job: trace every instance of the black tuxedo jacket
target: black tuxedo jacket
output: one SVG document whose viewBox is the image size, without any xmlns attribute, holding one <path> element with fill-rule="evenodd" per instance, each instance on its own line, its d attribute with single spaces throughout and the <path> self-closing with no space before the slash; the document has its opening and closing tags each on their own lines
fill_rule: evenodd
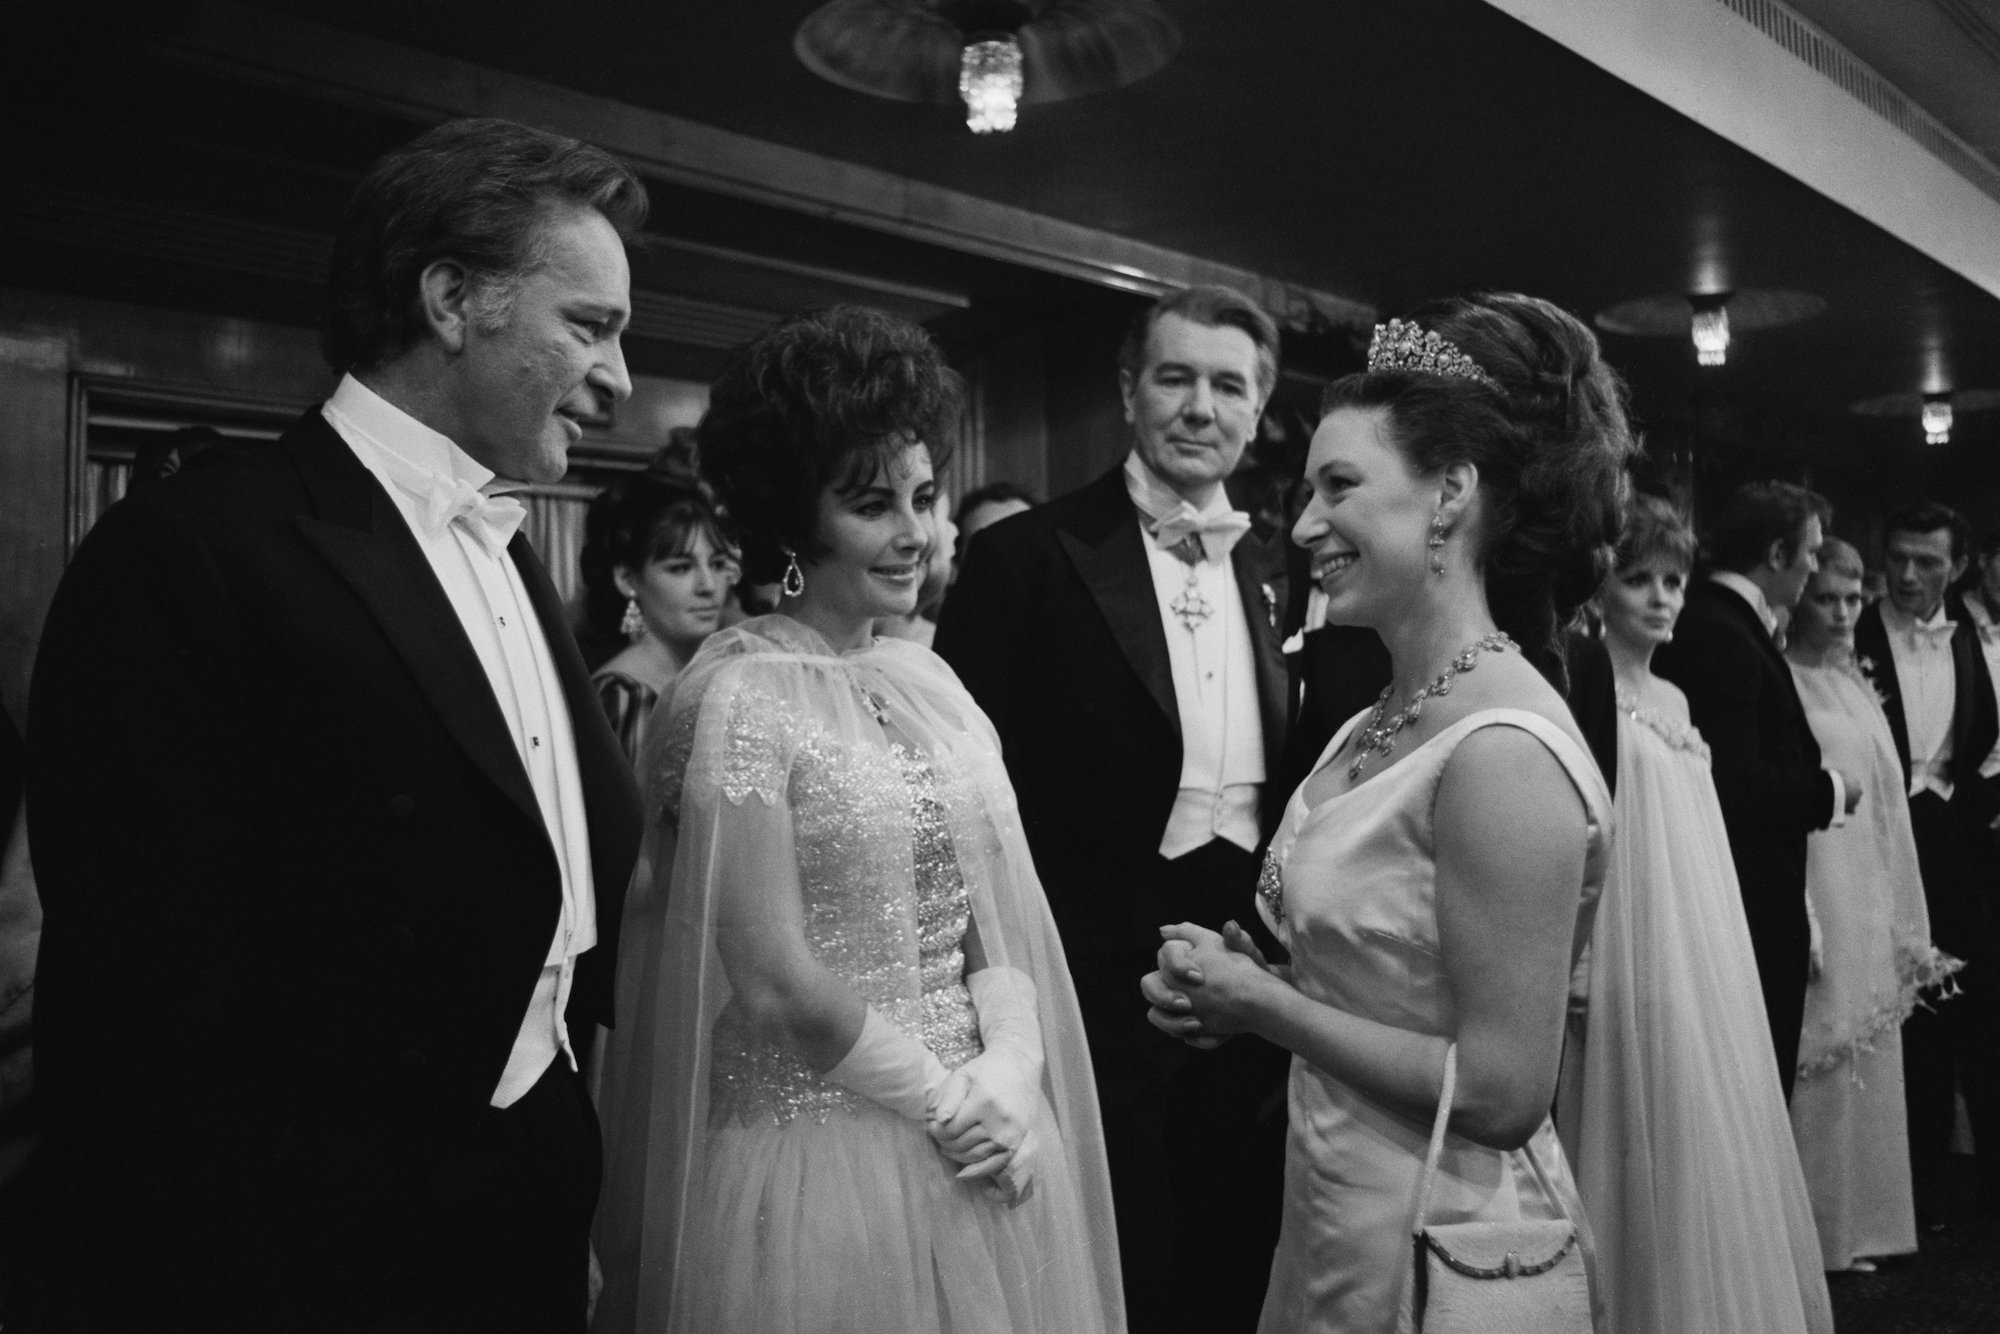
<svg viewBox="0 0 2000 1334">
<path fill-rule="evenodd" d="M 1713 773 L 1752 935 L 1762 964 L 1771 942 L 1797 943 L 1801 971 L 1808 932 L 1804 897 L 1807 835 L 1831 823 L 1833 796 L 1832 778 L 1822 771 L 1819 746 L 1810 729 L 1788 663 L 1748 602 L 1734 591 L 1703 578 L 1691 587 L 1672 641 L 1656 651 L 1653 670 L 1685 691 L 1693 723 L 1711 748 Z"/>
<path fill-rule="evenodd" d="M 316 410 L 270 447 L 234 455 L 111 508 L 82 545 L 58 590 L 38 653 L 28 729 L 31 845 L 46 916 L 38 983 L 37 1071 L 76 1250 L 102 1314 L 150 1310 L 158 1327 L 234 1328 L 254 1311 L 271 1241 L 290 1212 L 349 1207 L 366 1227 L 376 1161 L 355 1145 L 455 1137 L 486 1111 L 540 974 L 560 914 L 560 873 L 531 786 L 475 652 L 427 560 L 388 496 Z M 509 548 L 549 641 L 571 718 L 587 812 L 599 941 L 579 962 L 568 1018 L 608 1023 L 622 895 L 636 855 L 641 812 L 629 769 L 604 720 L 546 574 L 521 536 Z"/>
<path fill-rule="evenodd" d="M 1954 670 L 1954 710 L 1951 728 L 1953 754 L 1950 766 L 1954 790 L 1952 805 L 1983 827 L 2000 808 L 1993 794 L 1993 784 L 1981 777 L 1978 770 L 2000 735 L 2000 713 L 1975 623 L 1955 596 L 1947 596 L 1946 615 L 1957 622 L 1951 641 Z M 1865 608 L 1855 627 L 1855 654 L 1881 697 L 1899 758 L 1907 792 L 1911 765 L 1908 725 L 1894 653 L 1878 603 Z"/>
<path fill-rule="evenodd" d="M 1095 940 L 1128 947 L 1135 934 L 1157 946 L 1157 913 L 1143 892 L 1178 791 L 1183 754 L 1168 649 L 1138 516 L 1120 467 L 1064 498 L 994 524 L 974 538 L 941 617 L 935 644 L 997 726 L 1034 859 L 1073 960 Z M 1264 829 L 1268 832 L 1289 794 L 1280 784 L 1291 700 L 1278 625 L 1288 598 L 1286 570 L 1277 550 L 1247 534 L 1232 550 L 1231 563 L 1253 644 L 1267 774 L 1263 792 Z"/>
</svg>

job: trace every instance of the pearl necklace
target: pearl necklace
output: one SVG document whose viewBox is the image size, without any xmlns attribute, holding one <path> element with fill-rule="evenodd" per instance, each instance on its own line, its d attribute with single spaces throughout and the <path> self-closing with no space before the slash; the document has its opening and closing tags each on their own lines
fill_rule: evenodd
<svg viewBox="0 0 2000 1334">
<path fill-rule="evenodd" d="M 1462 648 L 1435 680 L 1415 693 L 1406 707 L 1385 722 L 1384 715 L 1394 689 L 1393 683 L 1385 688 L 1377 701 L 1370 719 L 1360 734 L 1356 757 L 1349 770 L 1350 783 L 1358 778 L 1370 755 L 1379 754 L 1385 757 L 1392 751 L 1398 734 L 1418 721 L 1423 703 L 1429 698 L 1449 695 L 1451 682 L 1457 675 L 1473 670 L 1479 653 L 1506 648 L 1518 651 L 1518 645 L 1504 632 L 1496 631 Z"/>
</svg>

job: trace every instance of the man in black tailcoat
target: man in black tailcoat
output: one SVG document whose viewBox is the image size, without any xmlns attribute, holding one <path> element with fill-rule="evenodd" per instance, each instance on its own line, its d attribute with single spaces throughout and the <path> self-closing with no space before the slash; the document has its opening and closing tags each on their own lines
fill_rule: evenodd
<svg viewBox="0 0 2000 1334">
<path fill-rule="evenodd" d="M 1884 563 L 1888 586 L 1885 598 L 1864 610 L 1854 630 L 1856 655 L 1881 696 L 1902 767 L 1934 945 L 1966 964 L 1957 977 L 1959 996 L 1914 1011 L 1903 1027 L 1903 1056 L 1911 1154 L 1919 1183 L 1933 1185 L 1954 1133 L 1956 1088 L 1963 1087 L 1981 1166 L 1981 1198 L 1990 1210 L 2000 1203 L 2000 1079 L 2000 1036 L 1991 973 L 2000 963 L 1995 939 L 1993 821 L 2000 812 L 2000 781 L 1980 773 L 2000 731 L 1991 677 L 1974 620 L 1948 588 L 1965 570 L 1971 531 L 1963 518 L 1945 505 L 1922 502 L 1897 508 L 1885 520 Z"/>
<path fill-rule="evenodd" d="M 935 643 L 997 725 L 1034 857 L 1077 985 L 1099 1086 L 1132 1328 L 1225 1334 L 1254 1327 L 1275 1241 L 1280 1205 L 1285 1055 L 1261 1040 L 1239 1038 L 1210 1053 L 1197 1052 L 1149 1026 L 1137 983 L 1152 967 L 1163 923 L 1253 923 L 1258 851 L 1287 795 L 1280 773 L 1293 694 L 1280 644 L 1288 581 L 1281 550 L 1247 535 L 1248 517 L 1230 509 L 1222 487 L 1251 437 L 1277 375 L 1277 330 L 1263 310 L 1232 290 L 1199 287 L 1165 297 L 1138 318 L 1120 354 L 1120 385 L 1135 444 L 1126 461 L 1079 491 L 984 529 L 970 545 Z"/>
<path fill-rule="evenodd" d="M 635 857 L 641 816 L 628 768 L 600 713 L 549 579 L 522 535 L 510 485 L 558 480 L 584 420 L 631 392 L 618 341 L 630 310 L 625 241 L 644 221 L 646 193 L 629 171 L 589 146 L 496 120 L 443 125 L 375 164 L 337 232 L 323 345 L 343 381 L 272 446 L 239 450 L 110 509 L 76 553 L 48 617 L 30 696 L 28 797 L 33 858 L 46 910 L 35 1037 L 65 1268 L 59 1327 L 107 1331 L 579 1331 L 585 1327 L 589 1225 L 601 1170 L 597 1125 L 574 1068 L 570 1035 L 608 1021 L 621 897 Z"/>
<path fill-rule="evenodd" d="M 1782 1085 L 1788 1100 L 1794 1080 L 1809 969 L 1810 929 L 1805 896 L 1807 835 L 1844 819 L 1862 796 L 1856 778 L 1821 767 L 1820 752 L 1776 636 L 1777 609 L 1796 606 L 1815 567 L 1829 510 L 1823 499 L 1800 486 L 1773 482 L 1743 485 L 1728 499 L 1710 535 L 1711 573 L 1691 586 L 1672 641 L 1656 650 L 1653 670 L 1685 691 L 1693 723 L 1711 748 L 1713 773 L 1739 882 Z"/>
</svg>

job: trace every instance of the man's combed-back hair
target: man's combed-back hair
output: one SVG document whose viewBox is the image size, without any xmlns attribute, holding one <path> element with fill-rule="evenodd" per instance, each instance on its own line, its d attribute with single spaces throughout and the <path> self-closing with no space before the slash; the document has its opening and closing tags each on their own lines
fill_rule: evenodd
<svg viewBox="0 0 2000 1334">
<path fill-rule="evenodd" d="M 1484 515 L 1475 550 L 1494 620 L 1558 684 L 1564 679 L 1556 632 L 1599 587 L 1623 528 L 1629 485 L 1626 468 L 1637 447 L 1627 418 L 1624 382 L 1603 359 L 1595 335 L 1574 316 L 1549 302 L 1516 293 L 1484 293 L 1427 302 L 1402 318 L 1444 338 L 1483 369 L 1494 383 L 1405 369 L 1359 372 L 1334 382 L 1323 397 L 1322 412 L 1343 408 L 1383 408 L 1388 414 L 1389 436 L 1418 474 L 1430 474 L 1462 461 L 1476 467 Z"/>
<path fill-rule="evenodd" d="M 1136 315 L 1129 325 L 1118 354 L 1118 369 L 1136 381 L 1143 369 L 1148 340 L 1155 325 L 1166 315 L 1175 315 L 1194 324 L 1217 328 L 1236 328 L 1248 336 L 1256 350 L 1258 400 L 1267 401 L 1278 377 L 1281 334 L 1276 323 L 1254 300 L 1232 288 L 1216 285 L 1202 285 L 1170 292 Z"/>
<path fill-rule="evenodd" d="M 1925 500 L 1905 503 L 1890 511 L 1884 520 L 1883 529 L 1885 542 L 1890 535 L 1900 532 L 1921 535 L 1943 530 L 1950 533 L 1950 558 L 1955 562 L 1968 555 L 1972 539 L 1970 524 L 1956 509 L 1938 502 Z"/>
<path fill-rule="evenodd" d="M 645 188 L 632 172 L 603 151 L 582 142 L 495 118 L 473 118 L 442 123 L 376 162 L 352 195 L 336 232 L 321 339 L 322 352 L 336 371 L 375 369 L 415 344 L 426 330 L 419 291 L 422 272 L 440 259 L 458 262 L 475 281 L 501 291 L 543 262 L 544 223 L 563 207 L 592 208 L 629 242 L 644 224 L 649 205 Z"/>
<path fill-rule="evenodd" d="M 1831 521 L 1832 510 L 1825 498 L 1802 486 L 1778 480 L 1742 484 L 1726 499 L 1709 530 L 1708 547 L 1710 563 L 1719 569 L 1744 573 L 1762 564 L 1768 558 L 1773 543 L 1782 543 L 1782 556 L 1788 563 L 1795 558 L 1807 521 L 1816 516 L 1823 527 Z"/>
<path fill-rule="evenodd" d="M 912 323 L 869 307 L 835 306 L 799 313 L 756 336 L 731 354 L 711 389 L 709 408 L 698 428 L 699 465 L 742 537 L 746 581 L 773 583 L 784 570 L 786 548 L 813 559 L 827 551 L 817 534 L 818 498 L 825 489 L 863 487 L 911 443 L 926 445 L 934 470 L 942 470 L 954 449 L 962 400 L 961 382 L 930 335 Z"/>
</svg>

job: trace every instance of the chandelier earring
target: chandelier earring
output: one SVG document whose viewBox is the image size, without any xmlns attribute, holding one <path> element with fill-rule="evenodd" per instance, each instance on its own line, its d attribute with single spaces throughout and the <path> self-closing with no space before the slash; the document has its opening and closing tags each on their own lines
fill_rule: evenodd
<svg viewBox="0 0 2000 1334">
<path fill-rule="evenodd" d="M 1445 572 L 1445 564 L 1443 550 L 1446 544 L 1445 523 L 1440 502 L 1431 522 L 1428 540 L 1430 569 L 1434 577 L 1441 577 Z"/>
<path fill-rule="evenodd" d="M 629 595 L 620 624 L 620 631 L 629 640 L 635 642 L 644 636 L 647 627 L 635 595 Z"/>
<path fill-rule="evenodd" d="M 784 596 L 792 598 L 799 598 L 805 590 L 805 580 L 796 553 L 789 549 L 784 549 L 789 561 L 781 582 L 781 590 Z"/>
</svg>

